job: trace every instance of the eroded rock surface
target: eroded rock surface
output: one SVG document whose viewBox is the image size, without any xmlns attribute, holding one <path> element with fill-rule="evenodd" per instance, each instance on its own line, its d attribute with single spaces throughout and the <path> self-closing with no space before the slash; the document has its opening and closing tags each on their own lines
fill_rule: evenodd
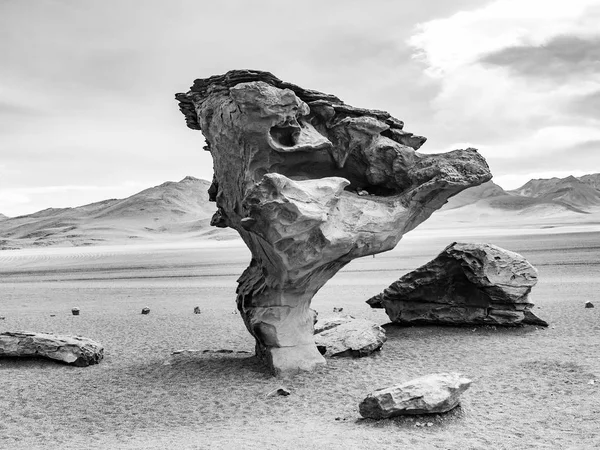
<svg viewBox="0 0 600 450">
<path fill-rule="evenodd" d="M 402 277 L 381 293 L 367 301 L 373 308 L 384 308 L 392 322 L 407 324 L 431 323 L 464 325 L 470 324 L 510 325 L 531 324 L 547 326 L 546 322 L 534 315 L 531 311 L 533 305 L 529 299 L 529 293 L 537 281 L 537 270 L 521 255 L 490 244 L 453 243 L 444 249 L 435 259 Z"/>
<path fill-rule="evenodd" d="M 426 139 L 404 131 L 402 122 L 386 112 L 352 107 L 333 96 L 286 83 L 266 71 L 236 70 L 225 74 L 197 80 L 187 93 L 175 94 L 189 128 L 202 131 L 213 159 L 214 179 L 208 195 L 218 209 L 210 224 L 219 227 L 231 227 L 238 231 L 252 253 L 250 265 L 238 280 L 237 304 L 247 328 L 255 338 L 257 355 L 266 361 L 276 374 L 289 374 L 313 368 L 325 362 L 314 344 L 311 299 L 327 280 L 353 259 L 393 249 L 404 234 L 425 220 L 451 196 L 469 187 L 483 183 L 491 178 L 486 162 L 473 148 L 435 155 L 416 153 Z"/>
<path fill-rule="evenodd" d="M 319 350 L 323 355 L 334 357 L 345 356 L 360 357 L 367 356 L 376 351 L 380 350 L 387 339 L 384 329 L 375 323 L 364 319 L 357 319 L 350 317 L 319 320 L 315 325 L 315 342 Z"/>
<path fill-rule="evenodd" d="M 90 339 L 78 336 L 56 335 L 43 333 L 23 332 L 6 332 L 0 334 L 0 357 L 4 356 L 13 357 L 28 357 L 39 356 L 61 361 L 80 367 L 87 366 L 99 363 L 103 358 L 104 350 L 101 344 Z"/>
<path fill-rule="evenodd" d="M 424 376 L 399 385 L 377 390 L 367 396 L 359 405 L 359 413 L 366 418 L 381 419 L 401 415 L 408 415 L 438 413 L 444 413 L 458 406 L 461 394 L 470 387 L 472 381 L 456 373 L 442 373 Z"/>
</svg>

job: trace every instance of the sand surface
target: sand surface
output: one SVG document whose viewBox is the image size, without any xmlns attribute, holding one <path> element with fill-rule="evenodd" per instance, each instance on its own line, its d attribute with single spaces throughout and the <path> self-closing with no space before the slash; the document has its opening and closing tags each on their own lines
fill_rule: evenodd
<svg viewBox="0 0 600 450">
<path fill-rule="evenodd" d="M 514 229 L 470 232 L 456 228 L 446 233 L 425 228 L 408 234 L 394 251 L 352 262 L 318 293 L 312 305 L 323 317 L 333 316 L 333 307 L 343 307 L 345 313 L 386 324 L 385 311 L 371 309 L 363 302 L 403 274 L 434 258 L 446 245 L 455 240 L 493 243 L 522 254 L 538 268 L 540 281 L 531 294 L 536 314 L 552 324 L 548 329 L 529 327 L 513 329 L 387 326 L 388 340 L 380 354 L 363 359 L 330 359 L 326 368 L 288 380 L 273 379 L 252 356 L 253 342 L 235 309 L 235 282 L 249 261 L 249 253 L 238 241 L 158 244 L 75 248 L 50 248 L 0 252 L 0 325 L 0 331 L 30 330 L 66 334 L 79 334 L 104 343 L 106 359 L 97 366 L 77 368 L 42 360 L 0 359 L 0 449 L 79 449 L 83 448 L 138 449 L 325 449 L 398 448 L 421 449 L 600 449 L 600 230 L 587 227 L 531 229 L 519 233 Z M 359 418 L 358 403 L 372 390 L 425 374 L 456 370 L 475 380 L 463 397 L 462 405 L 447 415 L 374 421 Z M 179 349 L 244 351 L 249 353 L 195 353 L 171 357 L 171 352 Z M 268 392 L 283 385 L 293 393 L 287 397 L 265 397 Z M 583 309 L 585 301 L 596 302 L 596 309 Z M 81 308 L 80 317 L 69 314 L 72 306 Z M 143 306 L 152 308 L 149 316 L 139 314 Z M 431 427 L 416 427 L 417 422 L 432 422 Z M 196 305 L 203 311 L 199 316 L 192 313 Z"/>
</svg>

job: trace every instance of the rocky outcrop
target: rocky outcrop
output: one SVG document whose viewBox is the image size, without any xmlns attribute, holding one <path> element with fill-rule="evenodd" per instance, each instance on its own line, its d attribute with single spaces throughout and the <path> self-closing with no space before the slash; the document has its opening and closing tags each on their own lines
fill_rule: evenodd
<svg viewBox="0 0 600 450">
<path fill-rule="evenodd" d="M 528 298 L 532 288 L 537 282 L 537 270 L 519 254 L 488 244 L 453 243 L 447 247 L 433 260 L 418 269 L 403 276 L 383 292 L 367 301 L 373 308 L 385 308 L 387 314 L 393 322 L 405 324 L 416 324 L 425 323 L 458 325 L 477 324 L 504 325 L 532 324 L 546 326 L 546 322 L 534 315 L 531 311 L 533 305 Z"/>
<path fill-rule="evenodd" d="M 225 74 L 197 80 L 187 93 L 175 94 L 188 126 L 203 133 L 213 159 L 214 177 L 208 196 L 218 205 L 211 225 L 236 229 L 253 254 L 250 265 L 238 280 L 237 306 L 249 332 L 255 337 L 257 354 L 278 374 L 291 374 L 301 370 L 311 370 L 325 361 L 314 344 L 311 299 L 327 280 L 353 259 L 392 249 L 404 234 L 425 220 L 450 197 L 468 187 L 480 184 L 492 178 L 486 163 L 475 149 L 459 150 L 437 155 L 424 155 L 414 152 L 426 139 L 404 131 L 404 123 L 383 111 L 356 108 L 345 104 L 335 96 L 306 89 L 280 80 L 270 73 L 250 70 L 236 70 Z"/>
<path fill-rule="evenodd" d="M 358 357 L 368 356 L 374 352 L 380 350 L 387 338 L 385 334 L 385 330 L 375 323 L 367 320 L 346 317 L 320 320 L 315 324 L 315 342 L 321 354 L 333 357 L 347 356 Z"/>
<path fill-rule="evenodd" d="M 43 357 L 60 361 L 73 365 L 82 367 L 97 364 L 103 359 L 104 350 L 101 344 L 90 339 L 78 336 L 59 335 L 55 335 L 43 333 L 23 332 L 6 332 L 0 334 L 0 357 Z"/>
<path fill-rule="evenodd" d="M 460 395 L 471 386 L 472 381 L 456 373 L 443 373 L 424 376 L 399 385 L 377 390 L 367 396 L 359 405 L 359 412 L 364 418 L 381 419 L 401 415 L 414 415 L 419 414 L 442 413 L 449 411 L 459 405 Z"/>
</svg>

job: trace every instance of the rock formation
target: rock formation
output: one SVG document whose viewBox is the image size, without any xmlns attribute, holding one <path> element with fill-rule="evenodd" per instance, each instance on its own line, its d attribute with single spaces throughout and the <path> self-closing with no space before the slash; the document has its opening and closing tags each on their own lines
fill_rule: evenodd
<svg viewBox="0 0 600 450">
<path fill-rule="evenodd" d="M 349 317 L 319 320 L 315 325 L 315 343 L 320 353 L 326 356 L 347 356 L 360 357 L 367 356 L 376 351 L 380 350 L 387 338 L 384 329 L 375 323 L 362 319 L 358 319 L 348 316 Z"/>
<path fill-rule="evenodd" d="M 377 390 L 367 396 L 359 405 L 359 413 L 366 418 L 381 419 L 401 415 L 408 415 L 438 413 L 443 413 L 449 411 L 459 405 L 459 395 L 471 386 L 472 381 L 456 373 L 444 373 L 424 376 L 399 385 Z"/>
<path fill-rule="evenodd" d="M 213 226 L 235 228 L 252 252 L 250 265 L 238 280 L 237 305 L 249 332 L 255 337 L 257 355 L 266 361 L 276 374 L 291 374 L 301 370 L 310 370 L 325 361 L 314 344 L 311 299 L 327 280 L 353 259 L 392 249 L 404 234 L 425 220 L 450 197 L 466 188 L 489 180 L 491 175 L 484 159 L 473 148 L 435 155 L 423 155 L 415 152 L 426 140 L 403 130 L 403 122 L 382 111 L 357 108 L 345 104 L 337 97 L 283 82 L 268 72 L 237 70 L 225 74 L 196 80 L 188 92 L 175 95 L 189 128 L 202 131 L 213 160 L 214 176 L 209 195 L 219 208 L 211 220 Z"/>
<path fill-rule="evenodd" d="M 385 308 L 387 314 L 394 323 L 413 324 L 425 323 L 462 325 L 473 324 L 507 325 L 530 324 L 548 326 L 546 322 L 536 316 L 530 311 L 533 305 L 528 298 L 531 289 L 537 282 L 537 270 L 519 254 L 488 244 L 453 243 L 444 249 L 435 259 L 402 277 L 382 293 L 366 301 L 374 308 Z"/>
<path fill-rule="evenodd" d="M 39 356 L 61 361 L 80 367 L 87 366 L 99 363 L 103 358 L 104 350 L 101 344 L 90 339 L 78 336 L 56 335 L 43 333 L 23 332 L 5 332 L 0 334 L 0 357 L 6 356 L 11 357 L 30 357 Z"/>
</svg>

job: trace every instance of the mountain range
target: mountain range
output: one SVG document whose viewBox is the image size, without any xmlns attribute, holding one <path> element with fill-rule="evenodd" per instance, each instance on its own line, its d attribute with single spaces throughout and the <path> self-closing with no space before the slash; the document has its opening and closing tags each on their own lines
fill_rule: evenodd
<svg viewBox="0 0 600 450">
<path fill-rule="evenodd" d="M 50 208 L 32 214 L 11 218 L 0 219 L 0 249 L 8 249 L 49 245 L 72 246 L 107 244 L 117 244 L 139 240 L 151 241 L 163 239 L 165 235 L 184 238 L 191 235 L 214 234 L 214 230 L 209 226 L 210 218 L 216 209 L 213 203 L 208 202 L 208 190 L 210 182 L 192 177 L 187 177 L 178 182 L 169 182 L 144 190 L 125 199 L 111 199 L 72 208 Z"/>
<path fill-rule="evenodd" d="M 586 214 L 600 206 L 600 174 L 590 174 L 578 178 L 571 176 L 564 178 L 532 179 L 519 188 L 507 191 L 491 181 L 476 187 L 468 189 L 451 198 L 442 209 L 446 211 L 471 205 L 483 208 L 506 212 L 511 211 L 523 214 L 532 213 L 539 213 L 544 210 L 555 212 Z"/>
<path fill-rule="evenodd" d="M 10 218 L 0 214 L 0 250 L 42 246 L 76 246 L 118 244 L 142 241 L 158 241 L 167 239 L 227 239 L 236 235 L 229 229 L 216 229 L 209 226 L 210 218 L 216 209 L 214 203 L 209 203 L 207 191 L 210 185 L 208 181 L 189 176 L 178 182 L 169 182 L 144 190 L 125 199 L 111 199 L 72 208 L 50 208 L 32 214 Z M 562 215 L 581 216 L 600 209 L 600 174 L 590 174 L 578 178 L 571 176 L 564 178 L 534 179 L 517 189 L 508 191 L 491 181 L 466 190 L 451 198 L 437 214 L 447 220 L 455 219 L 463 223 L 475 222 L 477 217 L 512 218 L 518 221 L 526 217 L 557 216 Z"/>
</svg>

